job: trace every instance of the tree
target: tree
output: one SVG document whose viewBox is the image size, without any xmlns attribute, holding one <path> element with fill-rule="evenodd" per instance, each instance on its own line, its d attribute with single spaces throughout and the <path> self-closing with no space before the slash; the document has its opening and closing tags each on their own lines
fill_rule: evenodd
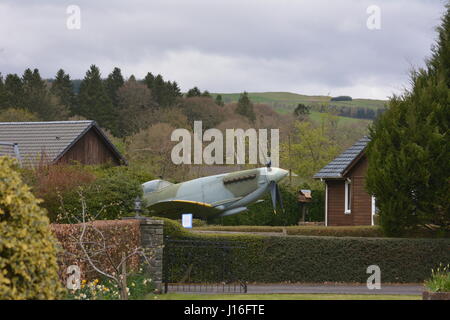
<svg viewBox="0 0 450 320">
<path fill-rule="evenodd" d="M 215 103 L 220 106 L 223 107 L 224 105 L 224 101 L 223 103 L 222 96 L 219 94 L 218 94 L 215 99 Z"/>
<path fill-rule="evenodd" d="M 193 97 L 198 97 L 202 95 L 201 91 L 197 88 L 199 87 L 195 87 L 191 89 L 186 93 L 186 97 L 188 98 Z"/>
<path fill-rule="evenodd" d="M 236 110 L 236 114 L 237 113 L 246 117 L 253 122 L 256 120 L 256 116 L 253 109 L 253 105 L 251 101 L 248 96 L 248 92 L 243 92 L 240 96 Z"/>
<path fill-rule="evenodd" d="M 35 198 L 28 187 L 22 181 L 19 174 L 15 169 L 15 162 L 7 157 L 0 157 L 0 271 L 0 299 L 55 299 L 61 297 L 62 289 L 58 275 L 57 252 L 57 243 L 51 232 L 46 212 L 38 206 L 40 201 Z"/>
<path fill-rule="evenodd" d="M 105 85 L 106 91 L 111 101 L 113 106 L 116 107 L 118 106 L 118 99 L 117 95 L 119 88 L 123 86 L 125 82 L 120 69 L 116 67 L 116 68 L 110 73 L 105 81 Z"/>
<path fill-rule="evenodd" d="M 144 84 L 137 82 L 133 75 L 123 86 L 119 88 L 117 94 L 119 114 L 119 123 L 118 136 L 122 137 L 134 134 L 147 127 L 151 124 L 154 119 L 153 114 L 154 109 L 156 106 L 152 98 L 151 90 Z"/>
<path fill-rule="evenodd" d="M 308 116 L 310 114 L 309 107 L 303 104 L 299 103 L 294 111 L 294 115 L 300 120 L 305 120 Z"/>
<path fill-rule="evenodd" d="M 400 96 L 395 96 L 390 100 L 388 109 L 377 118 L 370 130 L 371 141 L 368 146 L 368 162 L 367 185 L 369 192 L 375 196 L 380 213 L 381 224 L 386 234 L 392 236 L 401 236 L 416 232 L 423 227 L 429 227 L 444 234 L 450 230 L 450 202 L 448 197 L 450 193 L 450 93 L 450 82 L 449 63 L 450 48 L 449 44 L 450 34 L 450 7 L 448 5 L 442 26 L 438 28 L 439 37 L 431 59 L 427 61 L 426 68 L 411 73 L 412 88 L 406 91 Z"/>
<path fill-rule="evenodd" d="M 107 93 L 100 75 L 100 70 L 95 65 L 91 65 L 90 69 L 86 73 L 86 75 L 80 86 L 80 91 L 78 96 L 79 104 L 79 109 L 77 113 L 78 114 L 92 120 L 96 120 L 100 126 L 110 130 L 114 135 L 117 134 L 117 114 L 114 109 L 110 98 Z"/>
<path fill-rule="evenodd" d="M 50 90 L 51 93 L 58 98 L 62 105 L 66 107 L 73 113 L 75 108 L 75 97 L 73 85 L 70 79 L 70 75 L 65 73 L 64 69 L 59 69 L 56 75 L 55 79 L 52 83 Z"/>
<path fill-rule="evenodd" d="M 16 107 L 21 108 L 25 104 L 23 103 L 24 91 L 22 81 L 20 77 L 16 74 L 8 74 L 5 79 L 4 85 L 5 105 L 6 108 L 11 107 Z"/>
<path fill-rule="evenodd" d="M 17 108 L 9 108 L 2 111 L 0 111 L 0 122 L 26 122 L 39 121 L 40 119 L 34 114 L 26 110 Z"/>
<path fill-rule="evenodd" d="M 44 120 L 63 120 L 67 118 L 69 114 L 69 109 L 61 104 L 61 101 L 56 97 L 50 94 L 47 88 L 47 84 L 41 77 L 38 69 L 30 70 L 31 69 L 26 69 L 22 77 L 23 92 L 22 105 L 25 109 L 35 114 L 40 118 Z"/>
<path fill-rule="evenodd" d="M 338 146 L 328 137 L 329 123 L 325 122 L 319 126 L 315 126 L 309 121 L 297 121 L 295 124 L 295 130 L 292 139 L 291 145 L 285 144 L 282 145 L 281 160 L 298 175 L 304 178 L 316 189 L 323 187 L 321 183 L 314 180 L 312 180 L 312 176 L 335 157 L 339 151 Z"/>
</svg>

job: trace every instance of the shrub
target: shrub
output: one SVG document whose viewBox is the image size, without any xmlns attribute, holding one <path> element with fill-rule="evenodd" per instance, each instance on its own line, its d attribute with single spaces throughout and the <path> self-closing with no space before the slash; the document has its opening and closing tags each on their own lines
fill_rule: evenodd
<svg viewBox="0 0 450 320">
<path fill-rule="evenodd" d="M 249 205 L 248 211 L 234 215 L 214 219 L 210 222 L 213 224 L 230 225 L 255 225 L 278 226 L 297 225 L 299 220 L 300 213 L 296 193 L 288 187 L 280 185 L 280 190 L 283 202 L 284 210 L 280 210 L 278 203 L 277 206 L 277 214 L 274 213 L 272 205 L 272 201 L 268 193 L 263 197 L 264 202 Z"/>
<path fill-rule="evenodd" d="M 136 248 L 140 246 L 140 232 L 138 220 L 116 220 L 112 221 L 105 220 L 101 221 L 88 222 L 88 227 L 84 242 L 91 242 L 92 244 L 88 246 L 90 256 L 95 255 L 96 262 L 101 270 L 109 273 L 113 273 L 113 264 L 117 265 L 122 258 L 122 253 L 128 254 Z M 58 241 L 61 248 L 58 258 L 59 270 L 59 276 L 64 283 L 67 278 L 66 270 L 69 265 L 79 265 L 82 275 L 82 279 L 92 280 L 100 276 L 87 262 L 80 246 L 77 240 L 80 235 L 82 224 L 52 224 L 51 227 Z M 95 254 L 99 249 L 98 244 L 103 243 L 103 236 L 108 246 L 108 252 L 112 259 L 112 263 L 108 259 L 107 254 Z M 139 258 L 136 254 L 127 261 L 127 266 L 132 270 L 137 270 Z M 102 236 L 97 232 L 101 232 Z"/>
<path fill-rule="evenodd" d="M 14 170 L 14 161 L 5 157 L 0 157 L 0 283 L 0 299 L 53 299 L 58 298 L 61 292 L 61 287 L 58 277 L 58 269 L 56 257 L 57 251 L 56 242 L 49 228 L 49 222 L 44 210 L 38 206 L 39 202 L 22 181 L 18 172 Z"/>
<path fill-rule="evenodd" d="M 231 235 L 215 234 L 199 234 L 185 231 L 181 234 L 171 235 L 177 239 L 198 240 L 212 243 L 207 247 L 203 245 L 201 249 L 193 248 L 166 248 L 165 252 L 172 250 L 170 265 L 176 276 L 175 281 L 179 281 L 186 272 L 182 266 L 192 266 L 190 281 L 200 282 L 207 281 L 222 281 L 220 272 L 213 272 L 222 260 L 217 260 L 224 250 L 214 244 L 219 241 L 227 241 L 242 248 L 229 249 L 226 260 L 227 268 L 235 279 L 252 282 L 366 282 L 369 275 L 366 272 L 368 265 L 378 265 L 381 269 L 383 283 L 422 282 L 428 277 L 430 269 L 441 261 L 450 264 L 450 239 L 420 239 L 341 237 L 314 237 L 310 236 L 296 237 L 271 236 L 236 234 Z M 166 273 L 169 266 L 168 261 L 163 259 Z"/>
<path fill-rule="evenodd" d="M 114 167 L 103 166 L 59 165 L 54 165 L 36 170 L 24 170 L 23 176 L 33 185 L 33 190 L 36 195 L 43 198 L 43 207 L 47 209 L 51 222 L 68 223 L 76 222 L 73 218 L 79 215 L 81 208 L 81 195 L 85 200 L 88 211 L 92 213 L 103 212 L 95 219 L 117 219 L 134 210 L 134 201 L 137 196 L 142 196 L 141 183 L 150 180 L 154 177 L 137 167 L 118 166 Z"/>
<path fill-rule="evenodd" d="M 42 207 L 46 209 L 49 215 L 50 221 L 57 221 L 57 215 L 61 213 L 61 203 L 60 198 L 62 195 L 65 199 L 71 191 L 78 188 L 87 186 L 96 180 L 96 176 L 92 173 L 80 166 L 73 166 L 58 164 L 59 165 L 41 166 L 33 170 L 23 170 L 24 179 L 33 187 L 34 194 L 39 198 L 43 199 Z"/>
<path fill-rule="evenodd" d="M 430 289 L 431 291 L 436 292 L 450 292 L 450 265 L 444 266 L 443 267 L 442 262 L 437 269 L 433 269 L 431 278 L 425 282 L 426 287 Z"/>
</svg>

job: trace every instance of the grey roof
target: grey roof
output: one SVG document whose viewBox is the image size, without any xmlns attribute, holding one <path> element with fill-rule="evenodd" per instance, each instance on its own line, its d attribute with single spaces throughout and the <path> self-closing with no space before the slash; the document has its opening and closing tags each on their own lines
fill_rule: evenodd
<svg viewBox="0 0 450 320">
<path fill-rule="evenodd" d="M 98 127 L 94 120 L 85 120 L 81 121 L 58 121 L 36 122 L 0 122 L 0 142 L 18 143 L 20 154 L 24 165 L 35 165 L 42 161 L 54 162 L 60 158 L 77 141 L 91 128 L 94 126 L 110 145 L 119 158 L 123 159 L 121 155 Z M 7 155 L 0 150 L 0 155 Z"/>
<path fill-rule="evenodd" d="M 370 140 L 369 138 L 365 136 L 350 147 L 329 163 L 312 177 L 318 179 L 323 178 L 343 178 L 343 174 L 352 163 L 364 150 Z"/>
</svg>

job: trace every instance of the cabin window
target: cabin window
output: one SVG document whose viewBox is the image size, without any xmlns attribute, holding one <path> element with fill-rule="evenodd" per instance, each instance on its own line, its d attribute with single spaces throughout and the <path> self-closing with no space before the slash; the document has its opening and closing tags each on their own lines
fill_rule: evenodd
<svg viewBox="0 0 450 320">
<path fill-rule="evenodd" d="M 350 181 L 349 179 L 345 181 L 345 209 L 344 213 L 346 214 L 350 214 L 351 212 L 351 188 L 351 179 Z"/>
</svg>

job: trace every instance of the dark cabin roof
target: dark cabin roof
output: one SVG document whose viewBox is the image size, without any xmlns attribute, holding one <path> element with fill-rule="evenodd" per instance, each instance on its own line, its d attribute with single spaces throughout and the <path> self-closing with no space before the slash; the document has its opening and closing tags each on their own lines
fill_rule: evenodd
<svg viewBox="0 0 450 320">
<path fill-rule="evenodd" d="M 96 130 L 112 152 L 121 161 L 126 163 L 124 158 L 93 120 L 85 120 L 81 121 L 58 121 L 36 122 L 0 122 L 0 142 L 17 143 L 22 161 L 26 165 L 36 165 L 43 159 L 51 163 L 58 160 L 87 132 L 92 128 Z M 6 155 L 1 151 L 0 149 L 0 155 Z"/>
<path fill-rule="evenodd" d="M 354 162 L 357 159 L 362 155 L 370 139 L 365 136 L 350 147 L 329 163 L 313 176 L 313 178 L 318 179 L 336 179 L 343 178 L 343 175 Z"/>
</svg>

